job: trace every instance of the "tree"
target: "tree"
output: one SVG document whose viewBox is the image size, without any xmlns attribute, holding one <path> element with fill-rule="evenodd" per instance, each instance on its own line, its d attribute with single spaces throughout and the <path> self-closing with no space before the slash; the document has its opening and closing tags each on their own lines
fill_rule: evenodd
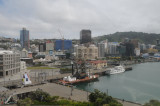
<svg viewBox="0 0 160 106">
<path fill-rule="evenodd" d="M 109 104 L 109 106 L 122 106 L 122 104 L 121 104 L 114 99 L 110 96 L 109 96 L 105 93 L 98 91 L 100 90 L 95 89 L 94 92 L 92 92 L 89 96 L 89 101 L 93 103 L 95 103 L 95 105 L 100 106 L 105 104 Z"/>
<path fill-rule="evenodd" d="M 150 102 L 145 104 L 144 106 L 160 106 L 160 101 L 156 100 L 150 100 Z"/>
<path fill-rule="evenodd" d="M 29 98 L 25 98 L 24 100 L 20 100 L 17 102 L 17 106 L 30 106 L 32 104 L 32 100 Z"/>
<path fill-rule="evenodd" d="M 37 90 L 33 92 L 32 91 L 30 95 L 29 95 L 32 100 L 42 101 L 49 102 L 53 99 L 52 98 L 47 92 L 43 92 L 43 91 L 39 89 L 40 90 Z"/>
</svg>

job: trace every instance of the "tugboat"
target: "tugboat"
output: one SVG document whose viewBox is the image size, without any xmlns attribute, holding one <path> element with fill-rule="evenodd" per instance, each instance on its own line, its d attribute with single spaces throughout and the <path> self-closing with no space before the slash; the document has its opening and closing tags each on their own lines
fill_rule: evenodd
<svg viewBox="0 0 160 106">
<path fill-rule="evenodd" d="M 99 75 L 93 75 L 89 73 L 91 72 L 87 72 L 86 74 L 86 68 L 84 60 L 80 65 L 79 68 L 77 63 L 75 63 L 76 69 L 77 70 L 75 74 L 74 75 L 74 70 L 72 66 L 72 76 L 69 76 L 65 77 L 61 80 L 59 80 L 59 82 L 65 85 L 66 84 L 73 84 L 83 82 L 91 81 L 95 80 L 99 78 Z M 80 67 L 80 71 L 79 69 Z"/>
</svg>

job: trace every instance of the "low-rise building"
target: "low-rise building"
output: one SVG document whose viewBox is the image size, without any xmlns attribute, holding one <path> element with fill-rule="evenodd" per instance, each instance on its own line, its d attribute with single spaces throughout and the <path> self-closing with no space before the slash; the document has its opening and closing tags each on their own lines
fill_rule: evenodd
<svg viewBox="0 0 160 106">
<path fill-rule="evenodd" d="M 94 61 L 89 61 L 89 62 L 93 69 L 101 69 L 105 67 L 107 67 L 107 61 L 105 60 L 96 60 Z"/>
</svg>

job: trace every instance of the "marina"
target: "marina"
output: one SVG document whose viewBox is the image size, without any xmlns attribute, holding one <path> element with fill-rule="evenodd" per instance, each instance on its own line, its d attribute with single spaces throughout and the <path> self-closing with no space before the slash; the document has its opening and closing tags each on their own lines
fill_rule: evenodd
<svg viewBox="0 0 160 106">
<path fill-rule="evenodd" d="M 147 102 L 152 99 L 159 100 L 160 100 L 160 95 L 159 88 L 160 90 L 159 81 L 160 83 L 159 77 L 160 73 L 159 68 L 159 62 L 154 62 L 156 63 L 145 63 L 137 64 L 133 65 L 133 69 L 134 70 L 109 76 L 101 76 L 97 82 L 84 83 L 78 84 L 75 85 L 76 88 L 81 89 L 92 92 L 95 89 L 99 89 L 100 91 L 108 93 L 108 95 L 110 95 L 113 97 L 123 99 L 125 100 L 143 104 Z"/>
<path fill-rule="evenodd" d="M 61 74 L 59 75 L 47 76 L 45 80 L 52 82 L 49 85 L 51 84 L 55 86 L 59 85 L 60 84 L 62 86 L 70 87 L 70 90 L 71 90 L 73 86 L 74 89 L 80 89 L 86 91 L 91 92 L 95 89 L 99 89 L 100 91 L 105 92 L 115 98 L 118 98 L 122 100 L 129 101 L 136 103 L 143 104 L 150 100 L 151 99 L 157 99 L 159 100 L 160 96 L 159 98 L 158 91 L 156 95 L 151 89 L 156 89 L 156 90 L 160 88 L 158 85 L 159 82 L 155 82 L 156 80 L 158 81 L 158 76 L 153 79 L 154 78 L 154 74 L 153 73 L 159 73 L 159 71 L 157 71 L 159 62 L 155 63 L 146 63 L 136 64 L 131 67 L 130 66 L 126 67 L 125 68 L 126 71 L 124 73 L 120 73 L 110 76 L 106 76 L 105 71 L 106 70 L 91 70 L 93 75 L 99 75 L 98 80 L 92 81 L 85 81 L 85 79 L 83 79 L 82 83 L 65 83 L 67 82 L 59 83 L 58 81 L 63 79 L 64 77 L 73 75 L 72 74 L 72 73 Z M 12 95 L 11 91 L 17 92 L 18 89 L 20 90 L 21 89 L 24 91 L 19 93 L 21 93 L 31 92 L 27 90 L 25 92 L 23 89 L 36 88 L 36 89 L 41 88 L 46 85 L 44 84 L 39 80 L 39 82 L 37 82 L 38 80 L 35 80 L 35 77 L 31 76 L 31 81 L 33 82 L 32 86 L 21 88 L 15 89 L 8 92 L 8 96 L 10 92 L 11 96 Z M 148 73 L 152 79 L 147 79 Z M 148 67 L 155 67 L 155 70 L 154 70 Z M 150 69 L 153 72 L 152 75 Z M 47 91 L 45 87 L 44 91 Z M 72 91 L 68 91 L 69 93 L 70 94 L 71 92 Z M 70 97 L 68 96 L 64 96 L 68 98 Z M 147 80 L 142 82 L 142 80 Z M 132 68 L 132 71 L 128 71 L 131 70 Z M 144 86 L 145 88 L 141 87 Z M 13 93 L 16 94 L 18 94 L 18 93 Z M 141 76 L 145 75 L 144 76 L 144 77 Z M 35 89 L 31 89 L 34 90 L 36 90 Z M 151 82 L 149 81 L 152 80 Z M 56 83 L 58 84 L 53 84 Z M 35 87 L 38 86 L 40 87 Z M 151 88 L 154 87 L 156 88 Z"/>
</svg>

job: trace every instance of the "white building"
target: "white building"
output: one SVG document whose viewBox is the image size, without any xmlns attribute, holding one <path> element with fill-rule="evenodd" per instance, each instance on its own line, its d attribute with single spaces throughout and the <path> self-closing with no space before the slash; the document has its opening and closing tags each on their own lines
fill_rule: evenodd
<svg viewBox="0 0 160 106">
<path fill-rule="evenodd" d="M 139 48 L 135 48 L 135 52 L 136 56 L 140 56 L 140 49 Z"/>
<path fill-rule="evenodd" d="M 20 53 L 21 58 L 29 57 L 28 56 L 28 52 L 24 47 L 23 49 Z"/>
<path fill-rule="evenodd" d="M 108 39 L 105 40 L 101 42 L 104 43 L 105 47 L 105 53 L 108 53 Z"/>
<path fill-rule="evenodd" d="M 20 64 L 20 70 L 22 71 L 26 71 L 26 62 L 25 61 L 21 61 Z"/>
<path fill-rule="evenodd" d="M 46 55 L 49 56 L 53 56 L 54 44 L 52 42 L 48 41 L 47 43 L 46 41 Z"/>
<path fill-rule="evenodd" d="M 20 72 L 20 54 L 12 51 L 8 51 L 4 50 L 2 51 L 0 51 L 0 77 L 4 77 L 10 75 L 16 74 L 16 73 Z"/>
</svg>

